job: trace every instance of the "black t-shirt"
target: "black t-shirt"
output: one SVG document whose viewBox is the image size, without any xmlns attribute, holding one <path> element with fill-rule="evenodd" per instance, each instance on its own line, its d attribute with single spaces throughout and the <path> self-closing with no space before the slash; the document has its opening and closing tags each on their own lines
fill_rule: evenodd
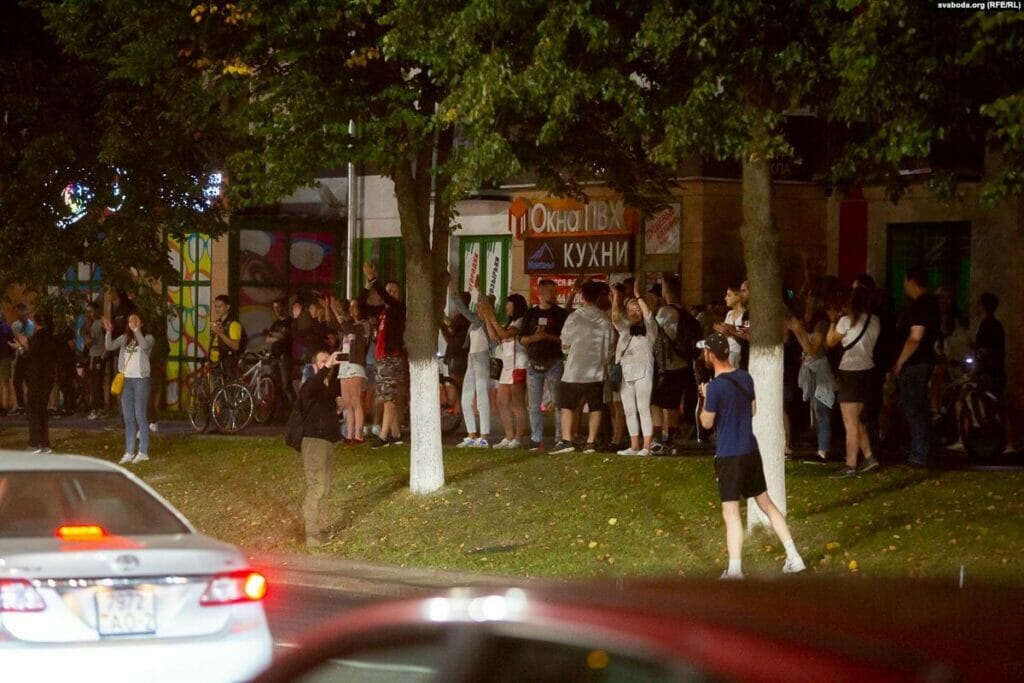
<svg viewBox="0 0 1024 683">
<path fill-rule="evenodd" d="M 926 330 L 918 347 L 904 365 L 907 366 L 919 364 L 935 364 L 935 345 L 938 339 L 941 316 L 938 301 L 932 294 L 924 293 L 911 303 L 901 322 L 899 338 L 901 351 L 910 335 L 913 326 L 923 326 Z"/>
<path fill-rule="evenodd" d="M 1005 332 L 1002 323 L 994 318 L 990 317 L 982 320 L 977 331 L 975 346 L 981 356 L 984 350 L 983 360 L 985 367 L 978 369 L 988 371 L 998 377 L 1005 373 Z"/>
<path fill-rule="evenodd" d="M 520 335 L 529 336 L 535 334 L 541 320 L 545 320 L 544 329 L 550 335 L 560 336 L 564 324 L 568 316 L 567 312 L 561 307 L 555 305 L 546 309 L 542 309 L 538 306 L 531 307 L 523 317 Z M 527 346 L 528 357 L 531 361 L 542 362 L 562 357 L 562 350 L 560 342 L 552 340 L 541 340 Z"/>
<path fill-rule="evenodd" d="M 278 318 L 270 327 L 268 332 L 277 338 L 270 346 L 270 352 L 273 356 L 278 358 L 291 355 L 292 349 L 292 334 L 291 330 L 292 320 L 290 317 Z"/>
</svg>

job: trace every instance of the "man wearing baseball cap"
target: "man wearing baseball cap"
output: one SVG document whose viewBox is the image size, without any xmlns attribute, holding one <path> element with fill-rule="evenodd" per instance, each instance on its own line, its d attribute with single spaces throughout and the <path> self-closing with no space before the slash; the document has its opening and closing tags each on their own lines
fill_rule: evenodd
<svg viewBox="0 0 1024 683">
<path fill-rule="evenodd" d="M 747 372 L 733 367 L 729 362 L 729 342 L 723 334 L 714 332 L 697 345 L 704 353 L 704 362 L 714 370 L 714 380 L 700 385 L 699 390 L 705 401 L 700 417 L 702 427 L 709 429 L 717 425 L 715 469 L 727 534 L 729 565 L 721 579 L 743 579 L 742 566 L 743 525 L 740 504 L 741 498 L 753 498 L 770 520 L 773 529 L 785 547 L 787 558 L 783 568 L 783 573 L 796 573 L 804 571 L 806 567 L 793 541 L 784 516 L 768 495 L 761 458 L 752 428 L 752 420 L 756 407 L 753 379 Z"/>
</svg>

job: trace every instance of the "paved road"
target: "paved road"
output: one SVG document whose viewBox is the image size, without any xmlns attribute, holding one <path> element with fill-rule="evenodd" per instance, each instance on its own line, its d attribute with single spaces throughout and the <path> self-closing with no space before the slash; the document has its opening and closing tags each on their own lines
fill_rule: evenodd
<svg viewBox="0 0 1024 683">
<path fill-rule="evenodd" d="M 293 647 L 302 634 L 358 606 L 380 599 L 379 597 L 364 595 L 339 590 L 297 585 L 279 584 L 272 587 L 264 604 L 277 652 Z"/>
</svg>

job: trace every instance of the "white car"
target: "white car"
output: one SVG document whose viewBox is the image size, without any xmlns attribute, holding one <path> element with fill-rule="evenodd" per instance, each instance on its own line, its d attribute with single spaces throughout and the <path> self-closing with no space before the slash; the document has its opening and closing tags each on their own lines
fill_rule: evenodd
<svg viewBox="0 0 1024 683">
<path fill-rule="evenodd" d="M 267 582 L 235 547 L 198 533 L 180 513 L 135 475 L 111 463 L 89 457 L 0 451 L 0 678 L 4 681 L 246 681 L 270 664 L 273 646 L 262 603 Z"/>
</svg>

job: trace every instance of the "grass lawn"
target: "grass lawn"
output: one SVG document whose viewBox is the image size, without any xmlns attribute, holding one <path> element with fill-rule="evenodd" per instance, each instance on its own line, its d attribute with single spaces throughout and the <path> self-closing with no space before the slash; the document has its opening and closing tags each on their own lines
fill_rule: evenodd
<svg viewBox="0 0 1024 683">
<path fill-rule="evenodd" d="M 369 561 L 529 576 L 661 575 L 716 576 L 726 564 L 724 536 L 710 458 L 626 458 L 604 455 L 540 455 L 523 451 L 448 450 L 445 455 L 447 486 L 433 496 L 417 497 L 408 492 L 408 446 L 378 451 L 338 447 L 326 521 L 333 541 L 321 551 Z M 892 467 L 854 479 L 831 480 L 829 467 L 804 463 L 787 464 L 790 526 L 812 572 L 864 576 L 930 576 L 956 581 L 963 565 L 967 580 L 1020 582 L 1024 567 L 1024 472 L 931 472 Z M 134 469 L 189 517 L 200 530 L 254 551 L 304 552 L 299 507 L 304 485 L 299 456 L 276 438 L 153 435 L 153 460 Z M 118 459 L 123 444 L 120 432 L 71 432 L 54 428 L 55 450 Z M 744 570 L 748 575 L 779 574 L 785 553 L 771 532 L 757 532 L 745 545 Z M 0 447 L 24 448 L 23 429 L 0 434 Z"/>
</svg>

